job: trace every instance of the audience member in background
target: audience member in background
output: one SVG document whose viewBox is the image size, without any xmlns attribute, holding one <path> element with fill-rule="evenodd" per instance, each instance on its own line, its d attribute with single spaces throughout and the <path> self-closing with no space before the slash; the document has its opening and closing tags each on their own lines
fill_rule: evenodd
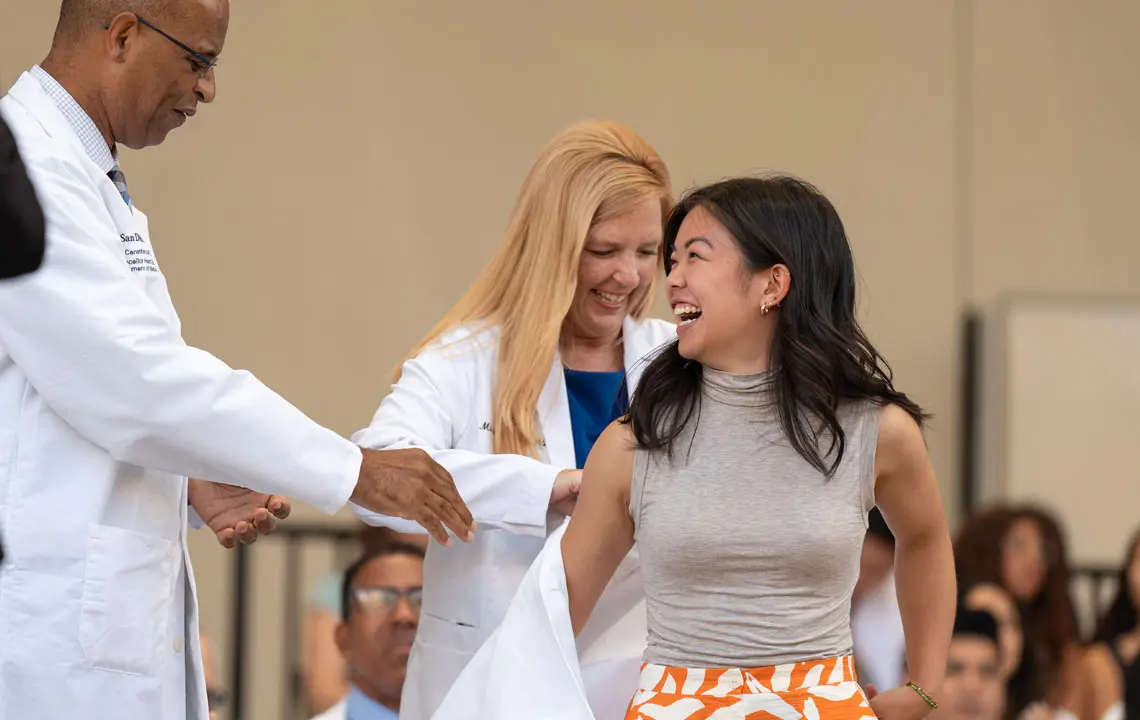
<svg viewBox="0 0 1140 720">
<path fill-rule="evenodd" d="M 1024 647 L 1024 639 L 1021 616 L 1017 606 L 1011 595 L 1001 587 L 991 583 L 981 583 L 968 588 L 963 588 L 960 605 L 963 609 L 986 612 L 994 618 L 998 626 L 998 641 L 1001 651 L 1001 660 L 1003 676 L 1007 681 L 1014 676 L 1021 666 Z"/>
<path fill-rule="evenodd" d="M 1132 539 L 1119 575 L 1117 594 L 1111 606 L 1101 621 L 1092 646 L 1083 659 L 1087 688 L 1082 716 L 1083 720 L 1123 720 L 1127 718 L 1140 718 L 1140 618 L 1137 613 L 1140 606 L 1140 531 Z"/>
<path fill-rule="evenodd" d="M 1001 670 L 1004 683 L 1003 697 L 1005 710 L 1004 717 L 1014 720 L 1072 720 L 1073 714 L 1064 710 L 1054 710 L 1045 700 L 1035 700 L 1018 710 L 1011 708 L 1009 698 L 1020 693 L 1025 694 L 1023 689 L 1035 675 L 1032 664 L 1023 667 L 1025 640 L 1021 615 L 1017 605 L 1012 596 L 1002 588 L 990 583 L 982 583 L 966 590 L 961 596 L 960 605 L 963 609 L 988 613 L 996 620 L 998 628 L 998 641 L 1001 659 Z"/>
<path fill-rule="evenodd" d="M 851 625 L 855 661 L 860 681 L 865 684 L 873 684 L 880 692 L 902 685 L 905 660 L 905 641 L 894 580 L 894 561 L 895 539 L 877 507 L 869 513 L 869 524 L 862 548 L 859 578 L 853 591 Z"/>
<path fill-rule="evenodd" d="M 1065 530 L 1057 517 L 1039 507 L 1031 505 L 1026 505 L 1013 508 L 1021 516 L 1035 521 L 1041 530 L 1046 556 L 1056 559 L 1053 571 L 1047 575 L 1046 584 L 1063 590 L 1070 618 L 1071 640 L 1068 649 L 1076 658 L 1079 665 L 1079 656 L 1084 652 L 1076 646 L 1083 646 L 1083 640 L 1080 636 L 1080 624 L 1077 618 L 1076 605 L 1071 599 L 1072 576 L 1068 559 L 1069 555 Z"/>
<path fill-rule="evenodd" d="M 1083 682 L 1073 606 L 1068 587 L 1069 577 L 1064 539 L 1058 524 L 1045 511 L 1030 507 L 994 507 L 969 517 L 954 546 L 959 587 L 968 588 L 981 583 L 993 583 L 1008 591 L 1016 602 L 1021 614 L 1025 644 L 1020 665 L 1009 682 L 1007 716 L 1016 717 L 1035 703 L 1046 702 L 1058 718 L 1074 718 L 1081 705 Z"/>
<path fill-rule="evenodd" d="M 305 647 L 305 659 L 302 669 L 307 708 L 310 714 L 318 714 L 328 709 L 344 698 L 349 688 L 347 668 L 336 641 L 335 630 L 341 620 L 341 595 L 344 573 L 340 569 L 322 580 L 315 588 L 304 619 Z M 376 553 L 396 543 L 410 544 L 425 550 L 429 535 L 396 532 L 389 528 L 364 525 L 360 534 L 363 556 Z"/>
<path fill-rule="evenodd" d="M 1005 704 L 1005 676 L 1002 670 L 1002 653 L 999 641 L 999 622 L 987 612 L 960 607 L 955 618 L 954 632 L 949 651 L 948 661 L 939 708 L 930 714 L 931 720 L 1001 720 Z"/>
<path fill-rule="evenodd" d="M 335 630 L 336 644 L 346 663 L 350 683 L 347 697 L 313 720 L 397 720 L 408 660 L 418 625 L 422 592 L 424 551 L 415 545 L 393 543 L 367 553 L 345 572 L 341 593 L 341 622 Z"/>
</svg>

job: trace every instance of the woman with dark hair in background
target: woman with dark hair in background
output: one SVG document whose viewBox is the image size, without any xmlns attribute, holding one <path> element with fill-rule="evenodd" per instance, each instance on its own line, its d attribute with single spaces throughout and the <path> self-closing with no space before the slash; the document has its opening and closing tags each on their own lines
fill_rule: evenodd
<svg viewBox="0 0 1140 720">
<path fill-rule="evenodd" d="M 966 588 L 989 582 L 1006 590 L 1018 604 L 1022 620 L 1025 646 L 1020 664 L 1009 681 L 1007 715 L 1015 718 L 1027 708 L 1039 703 L 1046 703 L 1063 717 L 1075 717 L 1080 707 L 1083 684 L 1080 669 L 1080 647 L 1076 629 L 1074 608 L 1069 590 L 1069 574 L 1064 536 L 1058 523 L 1044 510 L 1031 506 L 1011 507 L 1000 506 L 987 509 L 968 518 L 955 543 L 955 556 L 959 587 Z"/>
<path fill-rule="evenodd" d="M 646 368 L 627 417 L 608 427 L 586 463 L 580 501 L 561 542 L 570 618 L 575 633 L 584 626 L 608 580 L 636 539 L 645 581 L 650 634 L 641 679 L 626 718 L 704 718 L 725 707 L 732 717 L 833 718 L 920 718 L 932 709 L 944 672 L 954 613 L 954 571 L 941 499 L 922 436 L 923 410 L 892 385 L 889 368 L 855 321 L 855 265 L 842 223 L 832 204 L 811 185 L 789 177 L 727 180 L 695 191 L 677 206 L 666 227 L 665 250 L 669 301 L 679 319 L 678 341 L 667 346 Z M 853 671 L 850 608 L 869 511 L 877 504 L 896 539 L 896 579 L 912 684 L 875 695 L 868 705 Z"/>
<path fill-rule="evenodd" d="M 1088 689 L 1082 714 L 1083 720 L 1123 720 L 1127 718 L 1140 718 L 1140 606 L 1140 531 L 1132 539 L 1119 574 L 1116 597 L 1101 621 L 1094 639 L 1094 644 L 1088 651 L 1083 662 Z"/>
</svg>

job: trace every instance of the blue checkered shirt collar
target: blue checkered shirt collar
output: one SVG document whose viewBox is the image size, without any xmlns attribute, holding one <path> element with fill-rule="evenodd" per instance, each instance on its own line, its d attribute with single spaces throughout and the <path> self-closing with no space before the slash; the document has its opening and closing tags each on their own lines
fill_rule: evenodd
<svg viewBox="0 0 1140 720">
<path fill-rule="evenodd" d="M 105 139 L 91 118 L 68 92 L 48 73 L 37 65 L 32 68 L 30 72 L 38 81 L 43 89 L 66 118 L 80 140 L 89 157 L 104 173 L 109 173 L 118 167 L 117 154 L 109 148 Z"/>
</svg>

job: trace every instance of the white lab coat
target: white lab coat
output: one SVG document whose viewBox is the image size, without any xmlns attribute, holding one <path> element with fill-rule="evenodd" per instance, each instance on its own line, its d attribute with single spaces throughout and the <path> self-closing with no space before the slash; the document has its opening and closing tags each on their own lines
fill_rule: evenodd
<svg viewBox="0 0 1140 720">
<path fill-rule="evenodd" d="M 632 658 L 610 679 L 609 698 L 604 707 L 588 701 L 570 616 L 561 543 L 567 523 L 557 529 L 525 576 L 501 624 L 467 665 L 436 711 L 433 720 L 596 720 L 621 720 L 638 685 L 641 658 Z M 599 607 L 591 617 L 591 623 L 605 610 Z"/>
<path fill-rule="evenodd" d="M 207 353 L 187 346 L 151 245 L 146 215 L 128 208 L 111 181 L 88 156 L 73 129 L 34 77 L 25 73 L 0 103 L 0 111 L 13 131 L 47 218 L 47 256 L 40 272 L 0 286 L 0 532 L 4 533 L 6 559 L 0 570 L 0 720 L 46 718 L 140 720 L 207 719 L 193 580 L 187 550 L 187 475 L 289 496 L 331 513 L 346 503 L 360 470 L 360 450 L 350 442 L 318 426 L 247 373 L 233 370 Z"/>
<path fill-rule="evenodd" d="M 556 474 L 577 465 L 562 361 L 556 357 L 539 399 L 538 413 L 545 444 L 542 461 L 517 455 L 492 455 L 493 392 L 497 370 L 498 329 L 493 328 L 476 332 L 460 328 L 404 365 L 401 379 L 382 402 L 370 426 L 352 437 L 359 445 L 372 448 L 422 447 L 450 472 L 479 526 L 472 543 L 455 542 L 446 548 L 433 542 L 428 549 L 424 572 L 425 591 L 417 636 L 410 659 L 401 706 L 401 720 L 427 720 L 470 658 L 500 622 L 517 588 L 559 518 L 548 513 L 549 500 Z M 579 643 L 590 700 L 608 706 L 612 674 L 640 659 L 646 640 L 643 584 L 634 551 L 622 564 L 600 602 L 602 612 L 584 628 Z M 676 336 L 674 324 L 658 320 L 637 321 L 627 318 L 622 331 L 628 387 L 634 388 L 652 353 Z M 359 512 L 364 521 L 408 532 L 423 532 L 419 527 L 397 519 Z"/>
</svg>

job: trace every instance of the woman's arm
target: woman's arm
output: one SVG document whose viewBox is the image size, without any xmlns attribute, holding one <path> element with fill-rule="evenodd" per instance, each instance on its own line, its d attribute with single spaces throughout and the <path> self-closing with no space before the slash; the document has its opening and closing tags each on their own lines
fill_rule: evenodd
<svg viewBox="0 0 1140 720">
<path fill-rule="evenodd" d="M 907 663 L 911 680 L 936 699 L 944 678 L 956 607 L 956 583 L 952 547 L 936 477 L 930 462 L 921 430 L 913 418 L 900 407 L 890 404 L 881 410 L 875 465 L 875 500 L 896 540 L 895 571 L 898 602 L 905 635 Z"/>
<path fill-rule="evenodd" d="M 586 462 L 578 502 L 561 543 L 566 576 L 570 614 L 575 635 L 585 626 L 605 587 L 634 544 L 634 526 L 629 513 L 630 484 L 632 476 L 634 443 L 629 427 L 615 422 L 606 429 L 596 442 Z"/>
</svg>

